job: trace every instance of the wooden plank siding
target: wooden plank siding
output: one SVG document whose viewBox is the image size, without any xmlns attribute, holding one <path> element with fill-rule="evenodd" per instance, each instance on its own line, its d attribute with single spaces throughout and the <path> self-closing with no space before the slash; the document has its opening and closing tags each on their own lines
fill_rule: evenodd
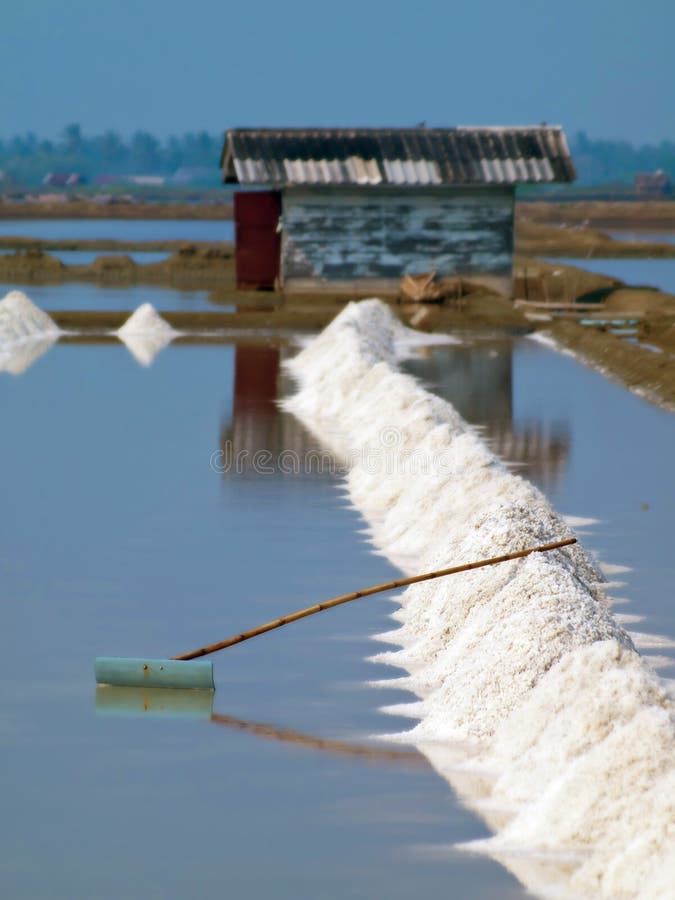
<svg viewBox="0 0 675 900">
<path fill-rule="evenodd" d="M 510 186 L 482 188 L 431 187 L 398 189 L 374 187 L 362 189 L 340 189 L 314 186 L 310 189 L 292 187 L 283 189 L 281 270 L 284 286 L 288 289 L 336 288 L 365 283 L 395 286 L 403 275 L 435 271 L 441 276 L 475 277 L 509 294 L 511 289 L 513 250 L 514 189 Z"/>
</svg>

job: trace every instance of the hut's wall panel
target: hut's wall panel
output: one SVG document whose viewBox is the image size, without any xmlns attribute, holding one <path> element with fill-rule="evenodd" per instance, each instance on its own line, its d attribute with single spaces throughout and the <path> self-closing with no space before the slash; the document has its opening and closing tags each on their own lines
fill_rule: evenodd
<svg viewBox="0 0 675 900">
<path fill-rule="evenodd" d="M 338 190 L 329 188 L 287 189 L 283 192 L 282 227 L 282 275 L 284 283 L 355 282 L 365 279 L 389 280 L 398 279 L 405 273 L 415 274 L 436 270 L 439 276 L 491 276 L 504 284 L 510 281 L 512 269 L 514 192 L 512 188 L 442 188 L 418 189 L 369 188 L 361 190 Z"/>
</svg>

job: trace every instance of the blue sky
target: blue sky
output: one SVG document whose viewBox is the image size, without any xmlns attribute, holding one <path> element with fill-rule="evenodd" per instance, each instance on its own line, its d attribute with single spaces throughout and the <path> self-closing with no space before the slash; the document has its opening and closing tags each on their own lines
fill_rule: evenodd
<svg viewBox="0 0 675 900">
<path fill-rule="evenodd" d="M 413 125 L 423 120 L 429 125 L 560 123 L 571 133 L 584 128 L 592 137 L 627 138 L 637 143 L 675 140 L 675 4 L 668 0 L 569 0 L 565 3 L 529 0 L 467 2 L 346 0 L 329 4 L 299 0 L 199 0 L 175 5 L 157 0 L 7 0 L 0 25 L 0 138 L 28 130 L 55 138 L 67 122 L 79 122 L 87 135 L 112 127 L 126 135 L 141 127 L 160 136 L 203 128 L 214 133 L 235 125 Z"/>
</svg>

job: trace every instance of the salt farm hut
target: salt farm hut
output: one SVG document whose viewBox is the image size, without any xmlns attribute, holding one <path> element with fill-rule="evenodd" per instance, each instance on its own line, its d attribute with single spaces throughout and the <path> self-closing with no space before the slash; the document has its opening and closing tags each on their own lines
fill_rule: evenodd
<svg viewBox="0 0 675 900">
<path fill-rule="evenodd" d="M 289 291 L 338 290 L 348 292 L 395 291 L 403 275 L 436 271 L 438 276 L 473 277 L 503 293 L 511 293 L 512 277 L 515 185 L 521 184 L 547 184 L 572 181 L 576 175 L 562 128 L 543 125 L 530 127 L 483 127 L 380 129 L 233 129 L 227 132 L 220 163 L 224 182 L 247 188 L 234 194 L 237 284 L 243 288 L 283 288 Z"/>
</svg>

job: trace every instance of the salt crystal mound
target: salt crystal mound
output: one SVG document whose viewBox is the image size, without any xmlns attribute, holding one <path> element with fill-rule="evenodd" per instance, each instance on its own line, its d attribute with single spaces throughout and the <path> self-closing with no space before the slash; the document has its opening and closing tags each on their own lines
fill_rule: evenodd
<svg viewBox="0 0 675 900">
<path fill-rule="evenodd" d="M 0 303 L 0 371 L 7 371 L 13 374 L 18 374 L 24 371 L 58 339 L 60 331 L 51 318 L 34 304 L 22 291 L 10 291 Z"/>
<path fill-rule="evenodd" d="M 125 323 L 117 332 L 118 336 L 140 364 L 147 367 L 152 363 L 159 352 L 165 347 L 179 334 L 161 317 L 150 303 L 146 303 L 138 307 Z"/>
<path fill-rule="evenodd" d="M 415 692 L 419 701 L 390 708 L 419 721 L 403 738 L 414 743 L 495 832 L 493 838 L 471 844 L 470 849 L 491 854 L 514 873 L 531 892 L 544 896 L 671 898 L 675 876 L 675 711 L 662 683 L 636 651 L 630 638 L 611 615 L 601 570 L 580 545 L 409 587 L 397 600 L 396 629 L 378 637 L 395 646 L 374 658 L 408 671 L 391 685 Z M 535 487 L 506 468 L 448 403 L 426 391 L 412 378 L 396 370 L 396 338 L 402 327 L 383 303 L 373 300 L 350 305 L 287 365 L 299 389 L 285 404 L 328 448 L 349 461 L 347 496 L 367 520 L 370 537 L 376 548 L 409 574 L 497 555 L 570 536 L 570 527 Z"/>
</svg>

